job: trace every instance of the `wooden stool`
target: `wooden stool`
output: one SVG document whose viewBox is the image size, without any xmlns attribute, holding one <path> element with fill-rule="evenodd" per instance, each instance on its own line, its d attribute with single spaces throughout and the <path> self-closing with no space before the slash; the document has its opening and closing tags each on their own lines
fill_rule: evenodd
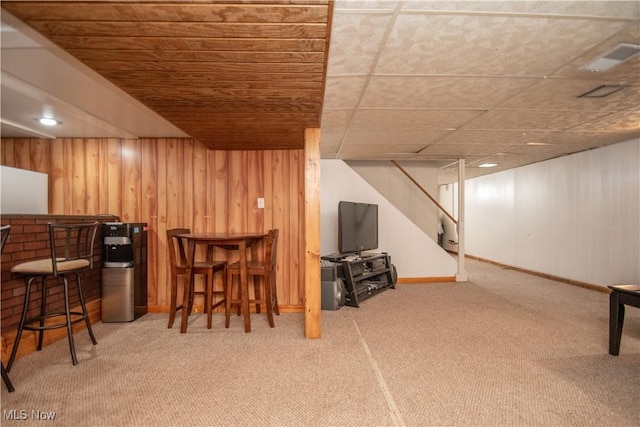
<svg viewBox="0 0 640 427">
<path fill-rule="evenodd" d="M 193 274 L 205 275 L 205 291 L 195 291 L 193 285 L 190 291 L 190 302 L 195 294 L 201 294 L 205 295 L 205 310 L 207 313 L 207 328 L 211 330 L 212 324 L 212 313 L 215 308 L 221 305 L 225 305 L 226 310 L 227 266 L 227 261 L 216 261 L 210 260 L 194 262 Z M 186 275 L 187 269 L 187 264 L 185 246 L 183 239 L 179 238 L 178 234 L 187 234 L 191 231 L 186 228 L 176 228 L 167 230 L 167 245 L 169 249 L 169 254 L 171 270 L 171 290 L 170 313 L 168 328 L 172 328 L 176 315 L 177 310 L 186 308 L 190 316 L 192 308 L 188 301 L 184 301 L 180 306 L 177 306 L 177 283 L 179 275 Z M 214 283 L 214 276 L 216 272 L 220 272 L 222 276 L 223 286 L 223 290 L 215 290 Z M 216 294 L 224 296 L 221 300 L 213 305 L 213 299 Z M 207 259 L 212 259 L 212 248 L 208 248 L 211 249 L 207 255 Z"/>
<path fill-rule="evenodd" d="M 279 233 L 279 229 L 274 229 L 269 231 L 266 242 L 264 261 L 247 261 L 247 276 L 254 276 L 254 294 L 255 298 L 249 301 L 250 304 L 255 304 L 257 314 L 261 312 L 260 304 L 264 304 L 266 307 L 267 316 L 270 327 L 274 327 L 273 313 L 280 314 L 279 311 L 277 298 L 276 277 L 277 244 Z M 238 286 L 238 291 L 236 300 L 232 298 L 233 281 L 233 276 L 240 276 L 240 263 L 236 262 L 228 265 L 227 292 L 226 300 L 227 302 L 225 327 L 228 328 L 230 324 L 230 311 L 231 305 L 238 304 L 238 314 L 240 314 L 241 308 L 242 292 L 248 292 L 248 289 L 242 289 L 242 286 Z M 264 289 L 264 298 L 261 298 L 260 283 Z"/>
</svg>

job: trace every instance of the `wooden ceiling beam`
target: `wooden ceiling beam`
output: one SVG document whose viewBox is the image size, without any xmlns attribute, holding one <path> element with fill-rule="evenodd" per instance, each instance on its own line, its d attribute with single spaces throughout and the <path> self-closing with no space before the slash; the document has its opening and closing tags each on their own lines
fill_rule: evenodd
<svg viewBox="0 0 640 427">
<path fill-rule="evenodd" d="M 221 72 L 217 70 L 206 72 L 200 72 L 184 71 L 179 75 L 169 70 L 151 70 L 143 71 L 129 70 L 125 73 L 118 71 L 102 70 L 101 74 L 107 78 L 116 80 L 119 79 L 129 79 L 133 82 L 146 79 L 163 80 L 178 78 L 187 79 L 195 81 L 224 82 L 267 82 L 274 86 L 285 85 L 294 82 L 310 82 L 323 83 L 323 73 L 280 73 L 268 72 L 263 69 L 261 72 L 245 73 L 238 73 L 237 71 Z"/>
<path fill-rule="evenodd" d="M 181 102 L 161 103 L 150 105 L 151 109 L 161 109 L 167 113 L 178 112 L 183 112 L 186 114 L 199 114 L 206 115 L 210 114 L 253 117 L 253 115 L 262 116 L 269 113 L 274 113 L 292 115 L 299 113 L 320 115 L 321 111 L 321 103 L 317 102 L 307 103 L 295 102 L 297 103 L 285 102 L 264 101 L 260 102 L 255 100 L 242 102 L 238 101 L 234 102 L 221 103 L 210 99 L 202 99 L 195 102 Z"/>
<path fill-rule="evenodd" d="M 240 88 L 218 89 L 196 88 L 170 88 L 162 92 L 154 88 L 137 87 L 135 88 L 128 88 L 127 92 L 143 102 L 155 102 L 168 103 L 180 100 L 184 102 L 191 99 L 195 102 L 202 98 L 209 98 L 219 102 L 244 100 L 252 102 L 260 101 L 281 102 L 293 102 L 297 103 L 310 104 L 320 96 L 320 91 L 279 91 L 277 87 L 269 90 L 254 90 L 250 91 Z"/>
<path fill-rule="evenodd" d="M 327 23 L 327 11 L 326 2 L 315 2 L 324 4 L 317 5 L 309 4 L 226 4 L 182 2 L 171 3 L 161 2 L 140 3 L 136 2 L 111 2 L 79 3 L 70 8 L 64 2 L 47 1 L 43 2 L 31 2 L 31 5 L 23 3 L 10 4 L 4 8 L 28 20 L 37 21 L 45 19 L 49 21 L 120 21 L 143 22 L 220 22 L 293 23 L 297 22 L 312 23 Z"/>
<path fill-rule="evenodd" d="M 249 63 L 323 63 L 325 52 L 266 52 L 194 50 L 184 51 L 174 50 L 170 51 L 134 50 L 106 50 L 78 49 L 68 49 L 69 53 L 78 58 L 82 58 L 86 61 L 119 61 L 126 57 L 140 61 L 168 61 L 177 62 L 184 61 Z"/>
<path fill-rule="evenodd" d="M 66 36 L 46 35 L 50 40 L 67 50 L 76 49 L 121 50 L 148 50 L 169 51 L 173 50 L 184 51 L 194 50 L 225 51 L 250 51 L 263 52 L 267 51 L 280 52 L 325 52 L 325 39 L 301 39 L 297 38 L 287 39 L 252 38 L 183 38 L 161 37 L 99 37 L 78 35 Z"/>
<path fill-rule="evenodd" d="M 311 38 L 322 39 L 326 33 L 326 24 L 269 24 L 235 23 L 164 22 L 163 23 L 145 22 L 82 21 L 34 21 L 29 24 L 38 31 L 51 36 L 71 36 L 79 34 L 91 37 L 165 37 L 188 38 L 261 38 L 284 39 L 298 38 L 305 39 Z"/>
<path fill-rule="evenodd" d="M 236 63 L 196 62 L 183 62 L 131 61 L 96 61 L 80 59 L 92 68 L 101 73 L 107 71 L 111 73 L 125 71 L 135 71 L 139 72 L 148 71 L 168 71 L 176 75 L 183 73 L 254 73 L 266 72 L 274 74 L 318 73 L 322 73 L 323 69 L 323 63 Z"/>
</svg>

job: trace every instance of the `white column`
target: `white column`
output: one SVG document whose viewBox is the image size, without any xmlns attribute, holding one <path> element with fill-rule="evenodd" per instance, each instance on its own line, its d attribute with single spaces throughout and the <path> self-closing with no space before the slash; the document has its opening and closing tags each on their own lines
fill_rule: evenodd
<svg viewBox="0 0 640 427">
<path fill-rule="evenodd" d="M 465 198 L 465 159 L 458 159 L 458 220 L 457 224 L 458 242 L 458 271 L 456 275 L 456 281 L 459 282 L 468 281 L 467 274 L 465 268 L 465 237 L 464 232 Z"/>
</svg>

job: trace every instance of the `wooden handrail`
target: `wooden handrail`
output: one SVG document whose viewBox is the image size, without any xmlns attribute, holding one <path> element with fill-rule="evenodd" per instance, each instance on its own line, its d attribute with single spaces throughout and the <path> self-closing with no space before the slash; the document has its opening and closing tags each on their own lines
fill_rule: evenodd
<svg viewBox="0 0 640 427">
<path fill-rule="evenodd" d="M 444 207 L 440 205 L 438 201 L 433 198 L 411 175 L 394 160 L 390 161 L 404 174 L 432 201 L 442 212 L 456 224 L 457 224 L 457 220 L 450 214 L 446 211 Z"/>
</svg>

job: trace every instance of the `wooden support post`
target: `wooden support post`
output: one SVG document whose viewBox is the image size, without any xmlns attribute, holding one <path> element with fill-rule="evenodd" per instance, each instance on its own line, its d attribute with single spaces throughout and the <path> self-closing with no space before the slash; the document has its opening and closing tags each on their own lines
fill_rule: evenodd
<svg viewBox="0 0 640 427">
<path fill-rule="evenodd" d="M 321 337 L 321 288 L 320 265 L 320 246 L 321 242 L 320 229 L 320 128 L 315 128 L 305 129 L 305 146 L 304 150 L 305 160 L 305 255 L 304 263 L 305 285 L 305 338 L 315 339 Z"/>
<path fill-rule="evenodd" d="M 458 242 L 458 271 L 456 275 L 456 281 L 459 282 L 469 281 L 465 267 L 465 159 L 459 159 L 458 164 L 458 220 L 457 224 Z"/>
</svg>

